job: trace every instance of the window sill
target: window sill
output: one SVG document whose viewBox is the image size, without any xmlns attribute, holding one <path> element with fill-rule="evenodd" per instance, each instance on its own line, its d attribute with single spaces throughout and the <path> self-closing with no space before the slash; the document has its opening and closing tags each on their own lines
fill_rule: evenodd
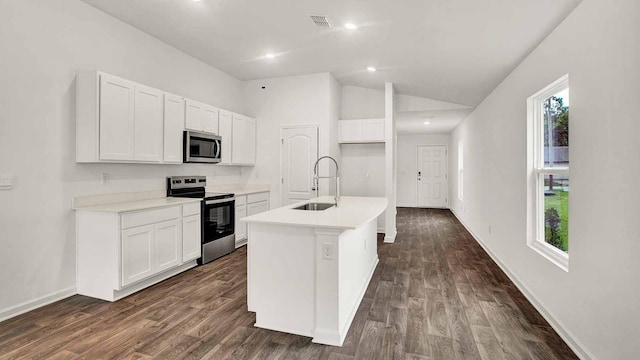
<svg viewBox="0 0 640 360">
<path fill-rule="evenodd" d="M 529 242 L 528 246 L 537 252 L 551 262 L 563 270 L 567 272 L 569 271 L 569 255 L 566 253 L 542 241 L 535 240 Z"/>
</svg>

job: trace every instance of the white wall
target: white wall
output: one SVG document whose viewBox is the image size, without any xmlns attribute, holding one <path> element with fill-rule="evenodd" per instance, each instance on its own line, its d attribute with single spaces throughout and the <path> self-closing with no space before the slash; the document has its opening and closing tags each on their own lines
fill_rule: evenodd
<svg viewBox="0 0 640 360">
<path fill-rule="evenodd" d="M 450 138 L 450 134 L 435 134 L 431 135 L 398 135 L 397 173 L 397 204 L 401 207 L 417 207 L 417 147 L 423 145 L 449 145 Z M 451 168 L 448 173 L 451 174 Z"/>
<path fill-rule="evenodd" d="M 344 144 L 340 145 L 342 151 L 341 182 L 341 194 L 345 196 L 355 196 L 386 197 L 385 190 L 385 143 L 378 144 Z M 384 232 L 385 226 L 385 217 L 382 215 L 378 217 L 378 223 L 377 227 L 379 232 Z"/>
<path fill-rule="evenodd" d="M 452 134 L 451 145 L 464 138 L 465 190 L 464 203 L 456 202 L 453 208 L 459 217 L 520 285 L 530 297 L 585 359 L 637 359 L 640 349 L 637 337 L 640 332 L 640 225 L 640 192 L 637 184 L 640 177 L 638 103 L 640 96 L 640 3 L 636 0 L 584 0 L 549 37 L 520 64 L 477 108 Z M 570 73 L 571 127 L 571 180 L 569 240 L 570 260 L 568 274 L 526 246 L 526 120 L 526 101 L 528 97 L 566 73 Z M 457 168 L 457 148 L 451 147 L 451 168 Z M 456 172 L 450 172 L 454 190 L 457 186 Z"/>
<path fill-rule="evenodd" d="M 48 295 L 73 293 L 75 285 L 75 249 L 74 218 L 70 200 L 77 195 L 164 189 L 166 175 L 207 175 L 210 181 L 219 183 L 240 181 L 240 169 L 192 164 L 179 166 L 75 164 L 75 76 L 79 71 L 99 70 L 234 111 L 242 112 L 241 82 L 79 1 L 73 0 L 23 0 L 19 1 L 0 1 L 0 86 L 0 173 L 14 174 L 15 180 L 14 190 L 0 192 L 0 246 L 0 318 L 13 314 L 17 305 L 28 305 L 31 301 Z M 101 173 L 109 173 L 107 185 L 100 185 Z"/>
<path fill-rule="evenodd" d="M 384 118 L 385 114 L 385 94 L 383 90 L 378 90 L 355 86 L 342 86 L 342 94 L 341 119 L 355 119 L 378 118 Z"/>
<path fill-rule="evenodd" d="M 249 81 L 244 83 L 244 96 L 247 114 L 258 118 L 258 135 L 257 146 L 258 150 L 255 167 L 246 170 L 244 175 L 248 182 L 267 183 L 271 184 L 271 208 L 281 206 L 280 167 L 280 155 L 281 145 L 280 138 L 281 125 L 297 125 L 314 124 L 319 126 L 319 156 L 331 154 L 339 157 L 339 149 L 337 149 L 337 137 L 330 137 L 337 132 L 336 123 L 340 97 L 339 88 L 332 75 L 327 73 L 305 75 Z M 334 174 L 333 165 L 330 161 L 323 161 L 319 166 L 320 175 Z M 320 183 L 321 194 L 326 194 L 331 188 L 333 180 L 322 179 Z"/>
</svg>

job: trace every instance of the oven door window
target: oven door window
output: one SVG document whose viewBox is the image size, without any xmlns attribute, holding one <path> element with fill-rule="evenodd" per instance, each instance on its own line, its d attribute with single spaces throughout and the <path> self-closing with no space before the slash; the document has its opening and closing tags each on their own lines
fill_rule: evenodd
<svg viewBox="0 0 640 360">
<path fill-rule="evenodd" d="M 217 204 L 205 205 L 203 219 L 203 228 L 204 232 L 203 241 L 205 243 L 225 237 L 234 233 L 234 202 L 228 202 Z"/>
<path fill-rule="evenodd" d="M 192 136 L 189 142 L 189 152 L 191 157 L 209 158 L 214 159 L 217 157 L 219 149 L 219 145 L 217 140 L 208 139 Z"/>
</svg>

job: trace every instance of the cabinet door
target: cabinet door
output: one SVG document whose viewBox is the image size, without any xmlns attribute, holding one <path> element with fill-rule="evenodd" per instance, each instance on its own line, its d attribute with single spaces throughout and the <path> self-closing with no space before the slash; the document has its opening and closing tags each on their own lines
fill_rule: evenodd
<svg viewBox="0 0 640 360">
<path fill-rule="evenodd" d="M 182 261 L 185 262 L 201 257 L 201 216 L 199 214 L 186 217 L 183 219 L 182 256 Z"/>
<path fill-rule="evenodd" d="M 256 150 L 256 120 L 235 114 L 233 116 L 233 125 L 232 136 L 233 140 L 232 145 L 232 163 L 237 164 L 255 164 Z"/>
<path fill-rule="evenodd" d="M 256 160 L 256 138 L 257 124 L 255 119 L 250 118 L 246 119 L 244 137 L 245 135 L 245 164 L 255 164 Z"/>
<path fill-rule="evenodd" d="M 100 75 L 100 84 L 99 128 L 100 140 L 99 144 L 100 154 L 100 160 L 133 160 L 134 146 L 134 84 L 128 81 L 107 75 Z"/>
<path fill-rule="evenodd" d="M 185 118 L 185 103 L 183 97 L 165 93 L 164 96 L 164 154 L 163 158 L 165 163 L 182 163 L 183 157 L 183 133 Z"/>
<path fill-rule="evenodd" d="M 177 219 L 155 224 L 155 269 L 155 273 L 163 271 L 179 265 L 182 263 L 182 221 Z"/>
<path fill-rule="evenodd" d="M 232 126 L 232 120 L 231 113 L 221 110 L 219 113 L 219 134 L 222 138 L 221 143 L 221 164 L 230 164 L 232 159 Z"/>
<path fill-rule="evenodd" d="M 134 112 L 134 160 L 139 161 L 158 162 L 162 161 L 163 136 L 162 133 L 163 126 L 162 105 L 162 93 L 158 90 L 137 84 L 135 85 Z"/>
<path fill-rule="evenodd" d="M 245 132 L 245 119 L 241 116 L 233 113 L 232 120 L 232 163 L 236 164 L 243 163 L 244 150 L 245 140 L 243 137 Z"/>
<path fill-rule="evenodd" d="M 247 225 L 245 222 L 239 221 L 242 218 L 247 216 L 247 205 L 236 205 L 235 212 L 235 219 L 236 223 L 235 226 L 235 231 L 236 243 L 247 238 Z"/>
<path fill-rule="evenodd" d="M 122 231 L 122 280 L 122 287 L 150 276 L 154 273 L 153 265 L 154 261 L 154 231 L 155 233 L 154 225 L 149 225 L 129 229 Z"/>
<path fill-rule="evenodd" d="M 218 134 L 218 123 L 219 109 L 209 106 L 205 105 L 203 108 L 203 131 L 214 134 Z"/>
<path fill-rule="evenodd" d="M 362 140 L 366 142 L 385 142 L 384 134 L 385 136 L 384 119 L 367 119 L 362 121 Z"/>
<path fill-rule="evenodd" d="M 338 120 L 339 132 L 339 142 L 357 142 L 361 141 L 362 135 L 362 125 L 361 121 L 357 120 Z"/>
<path fill-rule="evenodd" d="M 191 130 L 199 131 L 203 131 L 204 109 L 204 105 L 200 103 L 196 102 L 192 100 L 186 100 L 185 124 L 185 128 Z"/>
</svg>

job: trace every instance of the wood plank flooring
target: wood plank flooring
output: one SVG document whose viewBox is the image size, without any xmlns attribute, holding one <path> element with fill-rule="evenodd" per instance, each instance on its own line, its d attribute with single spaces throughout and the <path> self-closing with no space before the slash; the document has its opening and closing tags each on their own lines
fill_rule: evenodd
<svg viewBox="0 0 640 360">
<path fill-rule="evenodd" d="M 398 236 L 395 244 L 379 244 L 380 263 L 357 313 L 343 347 L 332 347 L 311 343 L 310 338 L 254 328 L 255 315 L 246 310 L 246 248 L 241 249 L 210 264 L 193 269 L 115 303 L 110 303 L 81 296 L 75 296 L 0 323 L 0 359 L 172 359 L 389 359 L 422 360 L 457 359 L 509 360 L 516 359 L 578 359 L 448 210 L 400 208 L 398 212 Z"/>
</svg>

